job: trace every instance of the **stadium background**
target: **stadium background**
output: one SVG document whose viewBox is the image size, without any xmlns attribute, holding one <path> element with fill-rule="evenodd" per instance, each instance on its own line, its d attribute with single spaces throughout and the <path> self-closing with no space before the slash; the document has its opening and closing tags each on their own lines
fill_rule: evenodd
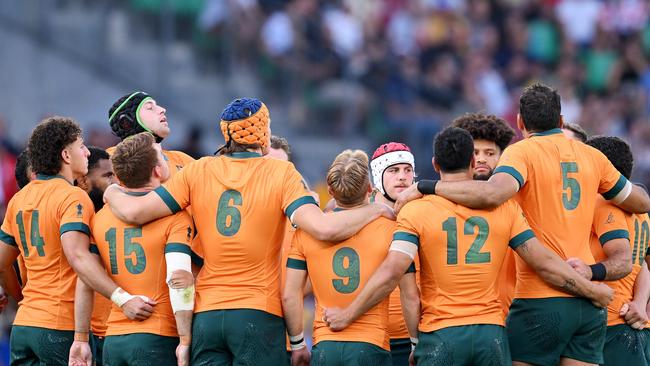
<svg viewBox="0 0 650 366">
<path fill-rule="evenodd" d="M 23 149 L 32 127 L 45 116 L 55 114 L 71 116 L 83 126 L 87 144 L 108 147 L 117 143 L 107 124 L 107 110 L 118 97 L 132 90 L 146 90 L 166 108 L 172 134 L 164 144 L 167 149 L 180 149 L 196 157 L 213 153 L 223 141 L 218 131 L 217 119 L 224 106 L 236 96 L 259 96 L 269 106 L 274 134 L 285 136 L 292 146 L 296 165 L 310 183 L 324 194 L 323 179 L 331 160 L 344 148 L 361 148 L 371 153 L 375 145 L 391 140 L 407 142 L 415 152 L 418 176 L 433 177 L 430 165 L 432 136 L 462 112 L 482 110 L 502 117 L 514 125 L 520 91 L 532 81 L 542 81 L 559 89 L 565 121 L 580 123 L 590 134 L 618 135 L 631 143 L 635 158 L 634 180 L 650 184 L 650 103 L 650 3 L 644 0 L 114 0 L 1 0 L 0 13 L 0 207 L 4 207 L 16 188 L 13 178 L 15 155 Z M 8 332 L 12 318 L 11 309 L 1 316 L 1 364 L 7 360 Z"/>
</svg>

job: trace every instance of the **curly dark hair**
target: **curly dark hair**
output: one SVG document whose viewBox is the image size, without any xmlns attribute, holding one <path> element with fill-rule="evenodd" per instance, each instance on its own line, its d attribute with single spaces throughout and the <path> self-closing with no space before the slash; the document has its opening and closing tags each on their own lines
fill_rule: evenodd
<svg viewBox="0 0 650 366">
<path fill-rule="evenodd" d="M 16 162 L 15 171 L 15 178 L 19 188 L 20 190 L 30 182 L 30 178 L 28 173 L 31 168 L 29 164 L 29 154 L 27 148 L 18 155 Z"/>
<path fill-rule="evenodd" d="M 78 124 L 72 119 L 67 117 L 53 116 L 44 119 L 34 128 L 28 142 L 29 162 L 33 172 L 37 174 L 52 175 L 58 174 L 61 170 L 63 161 L 61 153 L 67 146 L 75 142 L 78 138 L 82 136 L 82 131 Z"/>
<path fill-rule="evenodd" d="M 90 153 L 88 160 L 88 170 L 90 171 L 96 168 L 99 164 L 99 160 L 110 160 L 110 156 L 104 149 L 94 146 L 87 146 Z"/>
<path fill-rule="evenodd" d="M 485 140 L 493 142 L 497 145 L 502 152 L 510 143 L 515 134 L 514 129 L 510 127 L 506 121 L 491 114 L 475 113 L 467 113 L 453 120 L 451 126 L 461 128 L 469 132 L 474 140 Z"/>
<path fill-rule="evenodd" d="M 612 136 L 596 136 L 589 139 L 586 143 L 602 152 L 619 172 L 628 179 L 630 179 L 632 173 L 634 160 L 629 144 L 618 137 Z"/>
<path fill-rule="evenodd" d="M 435 161 L 439 166 L 442 172 L 449 173 L 457 172 L 469 168 L 471 163 L 474 152 L 474 147 L 472 138 L 467 130 L 451 126 L 444 129 L 436 135 L 434 142 L 434 155 Z"/>
<path fill-rule="evenodd" d="M 519 109 L 524 125 L 529 132 L 541 132 L 560 127 L 561 105 L 560 96 L 557 90 L 540 83 L 536 83 L 525 88 L 520 98 L 519 105 Z"/>
</svg>

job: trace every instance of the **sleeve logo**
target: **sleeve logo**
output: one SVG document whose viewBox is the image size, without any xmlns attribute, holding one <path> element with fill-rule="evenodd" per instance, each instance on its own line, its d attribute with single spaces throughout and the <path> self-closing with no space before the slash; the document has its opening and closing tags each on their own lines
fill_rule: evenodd
<svg viewBox="0 0 650 366">
<path fill-rule="evenodd" d="M 79 203 L 76 207 L 77 211 L 77 214 L 76 214 L 78 218 L 82 218 L 83 216 L 83 208 L 82 204 Z"/>
</svg>

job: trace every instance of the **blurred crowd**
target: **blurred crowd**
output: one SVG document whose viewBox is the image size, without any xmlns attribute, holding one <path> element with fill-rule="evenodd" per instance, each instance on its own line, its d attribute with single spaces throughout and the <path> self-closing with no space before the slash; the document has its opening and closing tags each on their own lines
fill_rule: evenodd
<svg viewBox="0 0 650 366">
<path fill-rule="evenodd" d="M 287 104 L 288 120 L 302 133 L 324 133 L 339 137 L 355 134 L 366 136 L 379 143 L 387 139 L 400 139 L 412 144 L 420 158 L 430 156 L 432 135 L 462 112 L 482 110 L 504 118 L 514 124 L 517 103 L 522 87 L 534 81 L 541 81 L 557 88 L 561 92 L 564 120 L 581 124 L 590 134 L 618 135 L 631 141 L 637 160 L 637 178 L 650 179 L 650 145 L 643 144 L 650 136 L 650 3 L 644 0 L 325 0 L 208 0 L 197 20 L 206 37 L 213 38 L 208 44 L 221 46 L 208 51 L 221 67 L 244 64 L 251 66 L 265 83 L 268 97 Z"/>
</svg>

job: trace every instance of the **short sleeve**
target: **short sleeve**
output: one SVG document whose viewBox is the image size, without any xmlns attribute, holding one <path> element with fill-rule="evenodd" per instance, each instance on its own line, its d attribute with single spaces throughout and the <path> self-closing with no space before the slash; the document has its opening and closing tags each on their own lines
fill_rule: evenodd
<svg viewBox="0 0 650 366">
<path fill-rule="evenodd" d="M 419 247 L 420 243 L 419 239 L 421 228 L 418 222 L 418 217 L 423 217 L 418 214 L 417 204 L 414 202 L 406 205 L 404 207 L 398 214 L 396 227 L 393 233 L 393 241 L 407 241 Z"/>
<path fill-rule="evenodd" d="M 515 249 L 529 240 L 535 237 L 535 235 L 528 223 L 519 204 L 514 200 L 511 199 L 508 203 L 512 221 L 510 237 L 508 245 L 513 249 Z"/>
<path fill-rule="evenodd" d="M 286 265 L 287 268 L 295 269 L 300 270 L 307 270 L 306 258 L 304 254 L 303 246 L 304 234 L 301 230 L 297 230 L 294 234 L 292 241 L 291 246 Z"/>
<path fill-rule="evenodd" d="M 598 191 L 606 200 L 610 200 L 616 197 L 629 183 L 627 179 L 616 169 L 602 152 L 595 150 L 597 162 L 600 168 L 599 187 Z"/>
<path fill-rule="evenodd" d="M 598 203 L 594 212 L 594 217 L 592 225 L 593 232 L 598 238 L 601 245 L 603 245 L 611 240 L 618 239 L 629 239 L 629 231 L 627 223 L 626 214 L 620 209 L 612 204 L 608 203 L 602 199 L 598 199 Z"/>
<path fill-rule="evenodd" d="M 17 247 L 17 244 L 15 236 L 13 232 L 14 223 L 15 219 L 15 214 L 12 208 L 13 206 L 11 202 L 10 203 L 5 214 L 2 224 L 0 228 L 0 241 L 10 246 Z"/>
<path fill-rule="evenodd" d="M 194 170 L 192 165 L 188 165 L 170 178 L 166 183 L 154 190 L 155 193 L 158 194 L 170 210 L 174 213 L 176 213 L 182 210 L 190 204 L 190 185 L 187 177 L 190 176 Z"/>
<path fill-rule="evenodd" d="M 84 191 L 79 188 L 75 188 L 69 192 L 59 207 L 60 224 L 59 225 L 60 235 L 70 231 L 78 231 L 90 236 L 90 222 L 94 215 L 94 206 L 88 195 Z"/>
<path fill-rule="evenodd" d="M 505 173 L 510 175 L 519 183 L 519 190 L 523 187 L 527 180 L 528 174 L 528 159 L 526 154 L 519 142 L 518 144 L 512 145 L 505 149 L 500 159 L 497 167 L 494 171 L 494 174 L 499 173 Z"/>
<path fill-rule="evenodd" d="M 180 246 L 184 247 L 180 251 L 191 256 L 191 245 L 194 238 L 194 232 L 193 221 L 187 212 L 183 210 L 183 211 L 177 213 L 170 218 L 170 222 L 168 228 L 166 248 Z M 167 248 L 165 252 L 168 252 Z"/>
<path fill-rule="evenodd" d="M 194 236 L 192 240 L 191 246 L 192 254 L 191 252 L 192 263 L 199 267 L 202 267 L 204 263 L 203 257 L 204 257 L 202 244 L 201 240 L 201 236 L 197 233 L 195 228 Z"/>
<path fill-rule="evenodd" d="M 312 204 L 316 205 L 316 202 L 307 187 L 302 177 L 292 163 L 286 171 L 283 179 L 282 208 L 289 219 L 292 219 L 293 213 L 300 207 L 306 204 Z"/>
</svg>

